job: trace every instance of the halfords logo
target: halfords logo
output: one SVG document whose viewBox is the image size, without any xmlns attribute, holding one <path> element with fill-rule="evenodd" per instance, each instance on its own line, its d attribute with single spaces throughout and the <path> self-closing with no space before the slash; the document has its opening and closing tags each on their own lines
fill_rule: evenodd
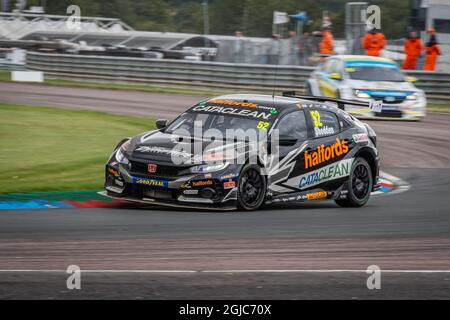
<svg viewBox="0 0 450 320">
<path fill-rule="evenodd" d="M 307 150 L 305 153 L 305 169 L 316 166 L 320 164 L 328 161 L 333 158 L 338 157 L 345 154 L 349 151 L 348 145 L 348 141 L 336 139 L 336 143 L 329 146 L 322 145 L 318 147 L 316 151 L 308 152 Z"/>
<path fill-rule="evenodd" d="M 326 199 L 328 196 L 328 192 L 322 191 L 318 192 L 312 193 L 307 194 L 307 199 L 310 200 L 315 200 Z"/>
<path fill-rule="evenodd" d="M 108 172 L 112 175 L 116 177 L 119 177 L 120 175 L 118 171 L 110 167 L 108 167 Z"/>
<path fill-rule="evenodd" d="M 337 179 L 349 176 L 352 165 L 354 159 L 352 158 L 333 163 L 318 170 L 300 176 L 299 185 L 300 189 L 304 189 L 312 187 L 328 181 Z"/>
<path fill-rule="evenodd" d="M 229 100 L 211 100 L 207 102 L 209 103 L 218 104 L 222 105 L 235 106 L 252 108 L 256 108 L 258 105 L 254 103 L 244 102 L 235 101 Z"/>
<path fill-rule="evenodd" d="M 204 180 L 200 181 L 196 181 L 192 182 L 192 184 L 194 187 L 198 187 L 209 186 L 213 185 L 213 181 L 211 180 Z"/>
</svg>

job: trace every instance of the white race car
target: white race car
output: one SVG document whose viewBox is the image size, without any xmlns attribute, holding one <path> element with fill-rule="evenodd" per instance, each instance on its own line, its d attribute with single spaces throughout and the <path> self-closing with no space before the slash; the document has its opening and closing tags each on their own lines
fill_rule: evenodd
<svg viewBox="0 0 450 320">
<path fill-rule="evenodd" d="M 328 58 L 317 67 L 306 83 L 306 95 L 321 96 L 368 102 L 372 100 L 382 101 L 382 112 L 376 112 L 368 108 L 363 108 L 352 106 L 346 106 L 346 111 L 359 118 L 395 119 L 404 120 L 421 120 L 426 114 L 426 99 L 424 91 L 416 88 L 413 83 L 418 80 L 413 77 L 406 76 L 394 61 L 384 58 L 353 55 L 337 55 Z"/>
</svg>

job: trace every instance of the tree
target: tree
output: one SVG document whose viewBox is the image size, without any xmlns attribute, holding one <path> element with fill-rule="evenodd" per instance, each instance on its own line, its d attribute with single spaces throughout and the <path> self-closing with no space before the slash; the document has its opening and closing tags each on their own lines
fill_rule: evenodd
<svg viewBox="0 0 450 320">
<path fill-rule="evenodd" d="M 309 31 L 321 29 L 322 12 L 326 10 L 332 19 L 334 36 L 343 37 L 345 30 L 345 0 L 209 0 L 210 30 L 212 34 L 232 35 L 236 30 L 243 31 L 245 35 L 252 36 L 269 37 L 272 32 L 272 25 L 273 11 L 282 11 L 294 14 L 299 11 L 306 11 L 313 22 L 309 27 Z M 94 16 L 119 18 L 138 30 L 161 31 L 171 31 L 197 33 L 203 33 L 202 0 L 52 0 L 46 0 L 46 13 L 65 15 L 67 7 L 72 4 L 79 5 L 83 16 Z M 388 38 L 397 38 L 403 36 L 408 25 L 408 21 L 410 6 L 410 0 L 371 0 L 370 4 L 380 5 L 381 9 L 382 29 Z M 40 0 L 29 0 L 29 4 L 38 4 Z M 290 31 L 295 28 L 295 23 L 291 22 L 289 26 Z"/>
</svg>

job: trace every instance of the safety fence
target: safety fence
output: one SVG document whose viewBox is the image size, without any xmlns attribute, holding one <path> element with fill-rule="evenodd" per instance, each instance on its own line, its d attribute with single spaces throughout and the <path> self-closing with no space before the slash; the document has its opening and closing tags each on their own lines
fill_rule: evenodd
<svg viewBox="0 0 450 320">
<path fill-rule="evenodd" d="M 43 71 L 46 79 L 55 79 L 93 82 L 145 84 L 169 87 L 214 91 L 238 92 L 247 91 L 265 92 L 275 90 L 292 90 L 303 91 L 306 80 L 314 69 L 313 67 L 262 65 L 239 64 L 177 60 L 165 60 L 134 58 L 90 56 L 28 52 L 26 65 L 27 69 Z M 425 91 L 429 100 L 446 102 L 450 102 L 450 74 L 419 71 L 412 71 L 407 74 L 418 78 L 417 86 Z"/>
</svg>

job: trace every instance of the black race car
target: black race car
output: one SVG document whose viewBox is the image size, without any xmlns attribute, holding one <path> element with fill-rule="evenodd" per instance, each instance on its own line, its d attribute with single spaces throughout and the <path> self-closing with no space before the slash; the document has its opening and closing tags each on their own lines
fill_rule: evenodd
<svg viewBox="0 0 450 320">
<path fill-rule="evenodd" d="M 181 207 L 202 208 L 224 210 L 255 210 L 266 204 L 332 199 L 339 205 L 345 207 L 360 207 L 368 202 L 371 192 L 378 188 L 379 162 L 376 135 L 369 125 L 361 122 L 342 110 L 345 104 L 349 104 L 374 107 L 370 104 L 322 97 L 297 96 L 294 92 L 285 92 L 282 97 L 259 95 L 227 95 L 200 102 L 171 122 L 164 120 L 157 120 L 157 130 L 122 140 L 113 151 L 106 165 L 105 195 L 114 198 L 137 202 Z"/>
</svg>

